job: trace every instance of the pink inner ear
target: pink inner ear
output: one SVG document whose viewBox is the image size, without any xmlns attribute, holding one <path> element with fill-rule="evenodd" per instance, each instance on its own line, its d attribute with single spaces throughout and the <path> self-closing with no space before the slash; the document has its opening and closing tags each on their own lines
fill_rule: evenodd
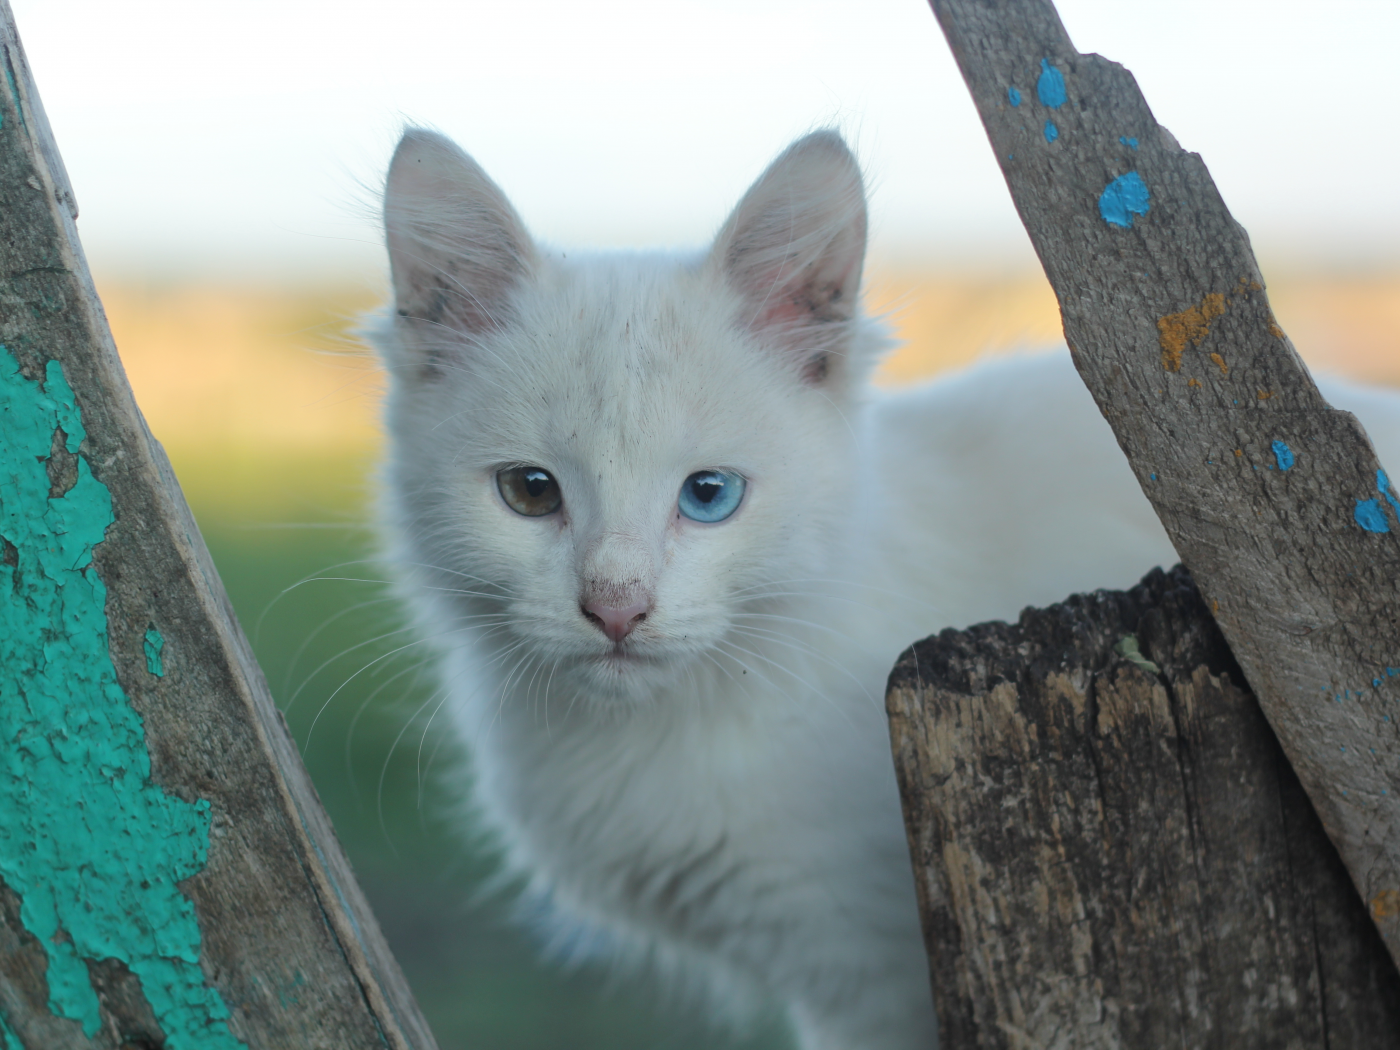
<svg viewBox="0 0 1400 1050">
<path fill-rule="evenodd" d="M 852 305 L 844 302 L 849 282 L 853 279 L 857 265 L 847 260 L 838 272 L 824 273 L 814 268 L 794 274 L 786 263 L 773 267 L 755 276 L 750 287 L 767 291 L 752 322 L 754 329 L 774 328 L 791 329 L 810 323 L 820 323 L 835 320 L 831 307 L 839 302 L 835 312 L 843 317 L 849 314 Z"/>
<path fill-rule="evenodd" d="M 795 301 L 790 288 L 774 284 L 759 313 L 754 320 L 754 328 L 763 329 L 772 327 L 791 328 L 798 326 L 802 321 L 810 317 L 810 313 L 801 302 Z"/>
</svg>

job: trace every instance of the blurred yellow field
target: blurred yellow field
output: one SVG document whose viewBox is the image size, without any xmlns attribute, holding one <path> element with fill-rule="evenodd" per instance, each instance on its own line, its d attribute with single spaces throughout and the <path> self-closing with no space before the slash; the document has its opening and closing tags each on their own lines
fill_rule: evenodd
<svg viewBox="0 0 1400 1050">
<path fill-rule="evenodd" d="M 136 286 L 106 281 L 102 295 L 128 375 L 152 429 L 179 462 L 207 459 L 268 461 L 287 457 L 365 455 L 377 445 L 376 412 L 383 376 L 352 335 L 359 316 L 376 305 L 380 294 L 368 287 L 302 287 L 287 289 L 197 285 Z M 959 276 L 906 270 L 877 272 L 870 285 L 869 307 L 887 317 L 902 344 L 880 367 L 876 380 L 886 386 L 912 382 L 969 364 L 982 355 L 1053 346 L 1062 339 L 1054 295 L 1040 274 Z M 1324 276 L 1277 279 L 1270 290 L 1277 318 L 1314 369 L 1400 386 L 1400 272 L 1351 277 Z"/>
</svg>

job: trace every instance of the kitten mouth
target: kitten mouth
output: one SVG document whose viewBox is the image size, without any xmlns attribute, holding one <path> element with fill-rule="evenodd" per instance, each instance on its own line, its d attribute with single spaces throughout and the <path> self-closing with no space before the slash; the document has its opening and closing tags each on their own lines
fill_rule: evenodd
<svg viewBox="0 0 1400 1050">
<path fill-rule="evenodd" d="M 651 662 L 650 658 L 636 652 L 634 648 L 617 643 L 608 650 L 594 657 L 596 662 L 610 669 L 617 669 Z"/>
</svg>

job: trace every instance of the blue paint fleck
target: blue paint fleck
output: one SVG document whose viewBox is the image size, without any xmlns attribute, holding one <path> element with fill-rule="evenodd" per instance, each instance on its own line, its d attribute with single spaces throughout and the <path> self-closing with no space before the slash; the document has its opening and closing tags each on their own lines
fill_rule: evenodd
<svg viewBox="0 0 1400 1050">
<path fill-rule="evenodd" d="M 1047 143 L 1054 142 L 1059 136 L 1058 127 L 1051 121 L 1046 121 L 1044 128 L 1044 136 Z"/>
<path fill-rule="evenodd" d="M 1345 752 L 1346 750 L 1345 746 L 1343 745 L 1339 745 L 1341 751 Z"/>
<path fill-rule="evenodd" d="M 1010 86 L 1007 91 L 1008 100 L 1011 106 L 1018 107 L 1021 103 L 1021 94 L 1017 88 Z"/>
<path fill-rule="evenodd" d="M 1381 679 L 1377 678 L 1373 680 L 1373 687 L 1379 687 L 1381 684 Z"/>
<path fill-rule="evenodd" d="M 1124 145 L 1135 151 L 1138 149 L 1138 139 L 1134 137 L 1121 136 L 1118 141 Z"/>
<path fill-rule="evenodd" d="M 1040 64 L 1042 72 L 1037 82 L 1037 95 L 1042 104 L 1053 109 L 1061 107 L 1067 100 L 1064 77 L 1057 68 L 1051 65 L 1047 59 L 1042 59 Z"/>
<path fill-rule="evenodd" d="M 1295 457 L 1289 446 L 1280 440 L 1273 440 L 1271 446 L 1280 470 L 1286 471 L 1294 465 Z"/>
<path fill-rule="evenodd" d="M 1377 485 L 1379 492 L 1383 495 L 1397 515 L 1400 516 L 1400 503 L 1394 496 L 1391 491 L 1387 473 L 1382 469 L 1378 469 L 1377 474 Z"/>
<path fill-rule="evenodd" d="M 64 378 L 62 368 L 58 360 L 49 360 L 45 367 L 45 391 L 52 399 L 58 423 L 66 436 L 65 447 L 69 453 L 77 453 L 86 435 L 85 429 L 71 389 Z"/>
<path fill-rule="evenodd" d="M 1150 473 L 1150 479 L 1154 481 L 1156 481 L 1158 476 L 1154 473 Z"/>
<path fill-rule="evenodd" d="M 1388 677 L 1393 677 L 1398 673 L 1396 668 L 1388 667 L 1386 669 L 1386 673 Z"/>
<path fill-rule="evenodd" d="M 1150 208 L 1150 194 L 1144 182 L 1136 171 L 1131 171 L 1110 183 L 1100 196 L 1098 204 L 1101 217 L 1110 224 L 1129 229 L 1133 223 L 1132 215 L 1146 215 Z"/>
<path fill-rule="evenodd" d="M 1357 524 L 1367 531 L 1375 533 L 1388 533 L 1390 529 L 1384 513 L 1381 511 L 1378 500 L 1357 500 L 1354 514 L 1354 518 Z"/>
</svg>

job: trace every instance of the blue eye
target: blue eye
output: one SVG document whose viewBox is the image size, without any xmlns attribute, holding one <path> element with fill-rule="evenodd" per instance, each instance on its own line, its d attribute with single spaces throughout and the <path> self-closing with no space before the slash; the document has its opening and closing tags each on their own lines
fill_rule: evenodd
<svg viewBox="0 0 1400 1050">
<path fill-rule="evenodd" d="M 739 506 L 745 491 L 745 478 L 735 473 L 707 469 L 690 475 L 683 484 L 679 495 L 678 504 L 681 514 L 695 521 L 711 523 L 722 521 L 731 516 Z"/>
</svg>

